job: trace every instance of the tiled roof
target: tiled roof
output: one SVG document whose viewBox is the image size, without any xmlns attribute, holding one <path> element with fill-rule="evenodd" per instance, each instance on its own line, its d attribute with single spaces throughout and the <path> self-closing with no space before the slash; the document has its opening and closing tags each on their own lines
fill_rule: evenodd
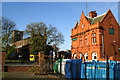
<svg viewBox="0 0 120 80">
<path fill-rule="evenodd" d="M 103 17 L 104 17 L 106 13 L 104 14 L 103 14 L 93 18 L 89 17 L 86 17 L 90 22 L 91 25 L 101 21 Z"/>
<path fill-rule="evenodd" d="M 16 45 L 17 49 L 18 48 L 22 46 L 24 46 L 30 44 L 30 39 L 28 38 L 29 39 L 24 39 L 11 44 L 12 45 Z"/>
</svg>

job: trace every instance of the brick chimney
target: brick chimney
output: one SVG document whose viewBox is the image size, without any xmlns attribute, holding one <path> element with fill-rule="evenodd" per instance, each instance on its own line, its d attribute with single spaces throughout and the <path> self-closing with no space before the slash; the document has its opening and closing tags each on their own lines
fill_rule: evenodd
<svg viewBox="0 0 120 80">
<path fill-rule="evenodd" d="M 89 16 L 89 17 L 93 18 L 97 16 L 97 15 L 96 11 L 90 11 Z"/>
</svg>

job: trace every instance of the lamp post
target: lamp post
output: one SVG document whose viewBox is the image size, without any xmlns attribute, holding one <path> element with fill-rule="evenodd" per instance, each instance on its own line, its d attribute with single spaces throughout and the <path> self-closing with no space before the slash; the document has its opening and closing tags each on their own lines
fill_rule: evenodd
<svg viewBox="0 0 120 80">
<path fill-rule="evenodd" d="M 115 69 L 117 65 L 118 64 L 113 65 L 115 66 L 114 71 L 114 78 L 115 76 Z M 120 46 L 117 42 L 116 44 L 116 41 L 113 41 L 113 44 L 114 42 L 117 46 L 118 44 L 118 47 Z M 117 53 L 115 50 L 115 60 L 116 62 L 116 57 Z M 118 50 L 119 52 L 120 50 L 120 49 L 119 47 Z"/>
<path fill-rule="evenodd" d="M 115 46 L 115 60 L 116 58 L 117 53 L 116 50 L 116 46 L 113 44 L 111 44 Z M 120 45 L 115 41 L 112 42 L 114 43 L 119 47 Z M 120 47 L 119 49 L 118 47 L 118 51 L 120 51 Z"/>
</svg>

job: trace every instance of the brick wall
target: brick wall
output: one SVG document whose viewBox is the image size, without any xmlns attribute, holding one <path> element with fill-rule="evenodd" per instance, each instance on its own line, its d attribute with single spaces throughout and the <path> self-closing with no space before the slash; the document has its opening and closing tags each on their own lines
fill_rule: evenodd
<svg viewBox="0 0 120 80">
<path fill-rule="evenodd" d="M 96 52 L 97 56 L 97 60 L 102 60 L 100 61 L 106 60 L 104 59 L 103 58 L 103 52 L 102 48 L 103 50 L 102 43 L 102 31 L 101 27 L 103 27 L 104 44 L 105 53 L 105 59 L 108 53 L 108 56 L 110 60 L 115 60 L 115 52 L 117 52 L 116 59 L 120 61 L 120 51 L 118 51 L 118 45 L 112 42 L 115 41 L 116 43 L 120 43 L 120 36 L 119 38 L 120 31 L 120 27 L 117 22 L 114 16 L 110 10 L 108 10 L 108 11 L 104 16 L 100 21 L 98 21 L 95 23 L 91 25 L 90 22 L 85 16 L 83 12 L 82 13 L 79 24 L 78 25 L 78 21 L 77 23 L 73 29 L 71 31 L 71 44 L 72 42 L 71 46 L 72 58 L 75 53 L 77 55 L 77 59 L 81 58 L 80 57 L 80 53 L 82 53 L 84 57 L 86 52 L 88 55 L 88 60 L 92 60 L 92 57 L 95 57 L 91 55 L 94 53 L 92 52 Z M 92 34 L 93 34 L 96 33 L 96 44 L 92 44 Z M 111 28 L 111 26 L 114 30 L 114 35 L 110 34 L 109 32 L 109 28 Z M 85 36 L 87 36 L 87 46 L 85 43 Z M 114 44 L 115 46 L 115 50 L 114 47 L 110 44 Z M 77 40 L 72 40 L 75 38 L 77 38 Z M 82 42 L 82 45 L 79 43 Z M 84 25 L 82 28 L 83 23 Z M 84 61 L 84 58 L 83 59 Z"/>
<path fill-rule="evenodd" d="M 118 52 L 118 45 L 113 42 L 114 40 L 116 43 L 120 43 L 118 42 L 119 40 L 119 35 L 118 34 L 119 30 L 119 26 L 114 16 L 110 10 L 108 13 L 101 24 L 102 27 L 103 25 L 104 29 L 104 44 L 105 52 L 106 56 L 105 54 L 106 57 L 108 53 L 108 57 L 111 59 L 115 60 L 115 50 L 117 52 L 116 59 L 116 60 L 120 60 L 119 58 L 120 56 Z M 114 35 L 110 34 L 109 33 L 109 28 L 113 28 L 114 30 Z M 114 50 L 114 46 L 110 44 L 114 44 L 115 45 L 115 49 Z"/>
<path fill-rule="evenodd" d="M 6 69 L 7 69 L 6 72 L 26 72 L 33 66 L 7 66 Z"/>
<path fill-rule="evenodd" d="M 5 56 L 6 52 L 2 51 L 2 73 L 4 71 L 4 67 L 5 61 Z M 1 59 L 0 58 L 0 60 L 1 60 Z"/>
</svg>

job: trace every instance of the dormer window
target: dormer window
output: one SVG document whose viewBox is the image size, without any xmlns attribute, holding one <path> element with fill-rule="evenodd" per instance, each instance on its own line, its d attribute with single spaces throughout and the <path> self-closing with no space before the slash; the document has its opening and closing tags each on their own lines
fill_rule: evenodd
<svg viewBox="0 0 120 80">
<path fill-rule="evenodd" d="M 84 24 L 82 24 L 82 28 L 84 28 Z"/>
</svg>

